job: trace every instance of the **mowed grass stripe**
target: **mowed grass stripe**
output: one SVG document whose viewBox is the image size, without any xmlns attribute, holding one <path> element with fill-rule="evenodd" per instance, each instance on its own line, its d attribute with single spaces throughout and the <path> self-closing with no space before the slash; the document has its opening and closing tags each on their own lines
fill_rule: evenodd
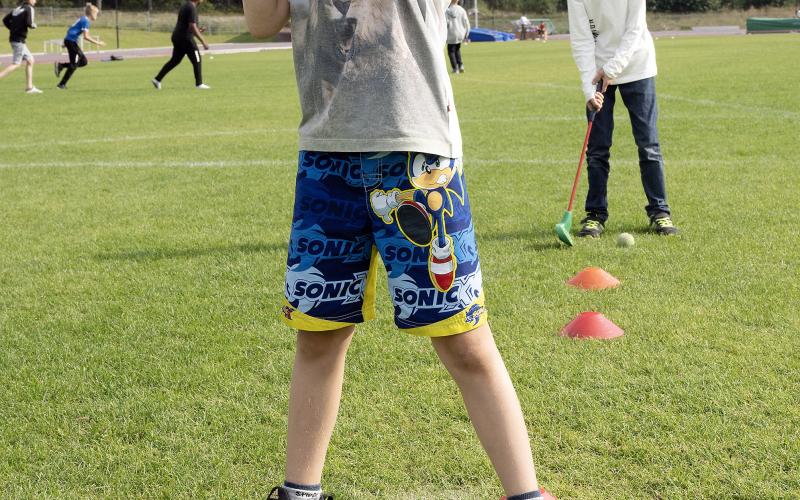
<svg viewBox="0 0 800 500">
<path fill-rule="evenodd" d="M 560 248 L 551 229 L 563 212 L 585 127 L 577 75 L 566 42 L 466 46 L 467 73 L 453 78 L 465 140 L 465 162 L 492 324 L 526 412 L 542 484 L 563 498 L 791 498 L 800 495 L 800 400 L 800 328 L 796 212 L 800 174 L 796 167 L 796 74 L 784 61 L 800 54 L 795 36 L 657 40 L 662 139 L 671 202 L 682 236 L 666 240 L 647 233 L 635 148 L 623 106 L 617 107 L 607 238 Z M 90 65 L 76 74 L 69 91 L 21 99 L 18 74 L 0 82 L 0 97 L 8 108 L 0 124 L 0 226 L 0 431 L 0 491 L 11 497 L 261 497 L 282 478 L 285 418 L 294 336 L 277 321 L 291 214 L 299 116 L 290 52 L 215 57 L 205 65 L 210 94 L 193 91 L 189 66 L 178 68 L 158 94 L 147 83 L 163 60 Z M 384 278 L 379 283 L 378 320 L 361 328 L 349 355 L 345 393 L 323 483 L 339 498 L 498 498 L 501 490 L 467 420 L 457 390 L 425 341 L 396 333 Z M 564 341 L 555 333 L 580 311 L 600 310 L 626 330 L 624 338 L 608 343 Z M 600 265 L 621 279 L 624 286 L 609 293 L 589 294 L 567 288 L 562 282 L 587 265 Z M 621 231 L 634 233 L 636 246 L 618 250 L 613 239 Z"/>
</svg>

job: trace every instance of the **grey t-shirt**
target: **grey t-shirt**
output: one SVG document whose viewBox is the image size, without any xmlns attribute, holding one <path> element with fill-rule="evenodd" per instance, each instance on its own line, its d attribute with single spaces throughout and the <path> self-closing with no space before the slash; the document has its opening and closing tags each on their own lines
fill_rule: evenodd
<svg viewBox="0 0 800 500">
<path fill-rule="evenodd" d="M 451 157 L 462 157 L 461 136 L 443 50 L 446 39 L 445 10 L 450 0 L 290 0 L 294 60 L 303 116 L 300 128 L 300 149 L 339 152 L 396 151 L 413 151 Z"/>
</svg>

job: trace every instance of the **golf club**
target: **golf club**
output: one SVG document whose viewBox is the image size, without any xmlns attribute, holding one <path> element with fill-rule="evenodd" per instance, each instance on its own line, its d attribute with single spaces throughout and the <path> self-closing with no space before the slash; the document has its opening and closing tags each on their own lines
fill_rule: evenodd
<svg viewBox="0 0 800 500">
<path fill-rule="evenodd" d="M 587 114 L 588 124 L 586 134 L 583 143 L 576 173 L 572 187 L 567 209 L 564 213 L 560 222 L 555 225 L 555 231 L 560 241 L 569 246 L 574 246 L 574 241 L 571 234 L 572 216 L 572 212 L 574 200 L 580 176 L 589 138 L 591 133 L 594 119 L 598 111 L 592 110 Z M 597 84 L 596 91 L 602 91 L 603 80 L 601 79 Z"/>
</svg>

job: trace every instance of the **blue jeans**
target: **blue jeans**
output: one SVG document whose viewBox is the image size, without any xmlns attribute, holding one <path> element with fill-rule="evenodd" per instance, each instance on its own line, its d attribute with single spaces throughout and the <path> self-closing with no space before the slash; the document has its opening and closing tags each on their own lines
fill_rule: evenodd
<svg viewBox="0 0 800 500">
<path fill-rule="evenodd" d="M 610 170 L 609 158 L 614 126 L 613 112 L 617 88 L 628 111 L 631 122 L 633 134 L 638 151 L 641 179 L 648 202 L 645 208 L 648 216 L 652 217 L 660 213 L 671 214 L 667 201 L 663 162 L 658 138 L 657 121 L 658 112 L 655 89 L 655 78 L 650 78 L 618 85 L 610 85 L 606 91 L 603 109 L 596 115 L 587 148 L 587 166 L 589 186 L 585 207 L 587 215 L 604 223 L 608 218 L 607 184 Z"/>
</svg>

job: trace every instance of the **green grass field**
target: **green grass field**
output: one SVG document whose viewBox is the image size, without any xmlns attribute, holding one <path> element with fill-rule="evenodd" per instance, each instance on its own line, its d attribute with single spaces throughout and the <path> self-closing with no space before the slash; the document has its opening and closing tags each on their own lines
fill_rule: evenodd
<svg viewBox="0 0 800 500">
<path fill-rule="evenodd" d="M 658 39 L 660 123 L 671 201 L 681 236 L 667 239 L 648 234 L 635 150 L 623 107 L 618 107 L 607 238 L 559 248 L 553 229 L 565 206 L 585 127 L 577 74 L 566 42 L 466 46 L 467 73 L 453 78 L 466 146 L 465 158 L 492 325 L 525 409 L 541 483 L 562 499 L 797 498 L 800 494 L 800 303 L 798 232 L 798 68 L 800 38 L 777 36 Z M 77 72 L 67 92 L 58 92 L 49 67 L 36 68 L 40 96 L 23 95 L 20 71 L 0 83 L 0 496 L 27 498 L 262 498 L 282 477 L 287 393 L 293 353 L 293 334 L 278 321 L 294 182 L 298 106 L 290 51 L 216 57 L 203 63 L 211 92 L 194 91 L 188 62 L 169 75 L 160 93 L 148 83 L 165 59 L 95 63 Z M 387 295 L 379 300 L 379 319 L 361 328 L 350 352 L 342 408 L 328 458 L 324 486 L 338 498 L 497 499 L 502 491 L 467 419 L 456 388 L 426 341 L 396 332 Z M 625 337 L 607 342 L 566 340 L 556 335 L 579 311 L 599 310 L 627 331 Z M 618 290 L 590 294 L 565 287 L 564 281 L 589 264 L 601 266 L 624 282 Z M 615 247 L 614 235 L 631 231 L 638 241 L 630 251 Z"/>
</svg>

